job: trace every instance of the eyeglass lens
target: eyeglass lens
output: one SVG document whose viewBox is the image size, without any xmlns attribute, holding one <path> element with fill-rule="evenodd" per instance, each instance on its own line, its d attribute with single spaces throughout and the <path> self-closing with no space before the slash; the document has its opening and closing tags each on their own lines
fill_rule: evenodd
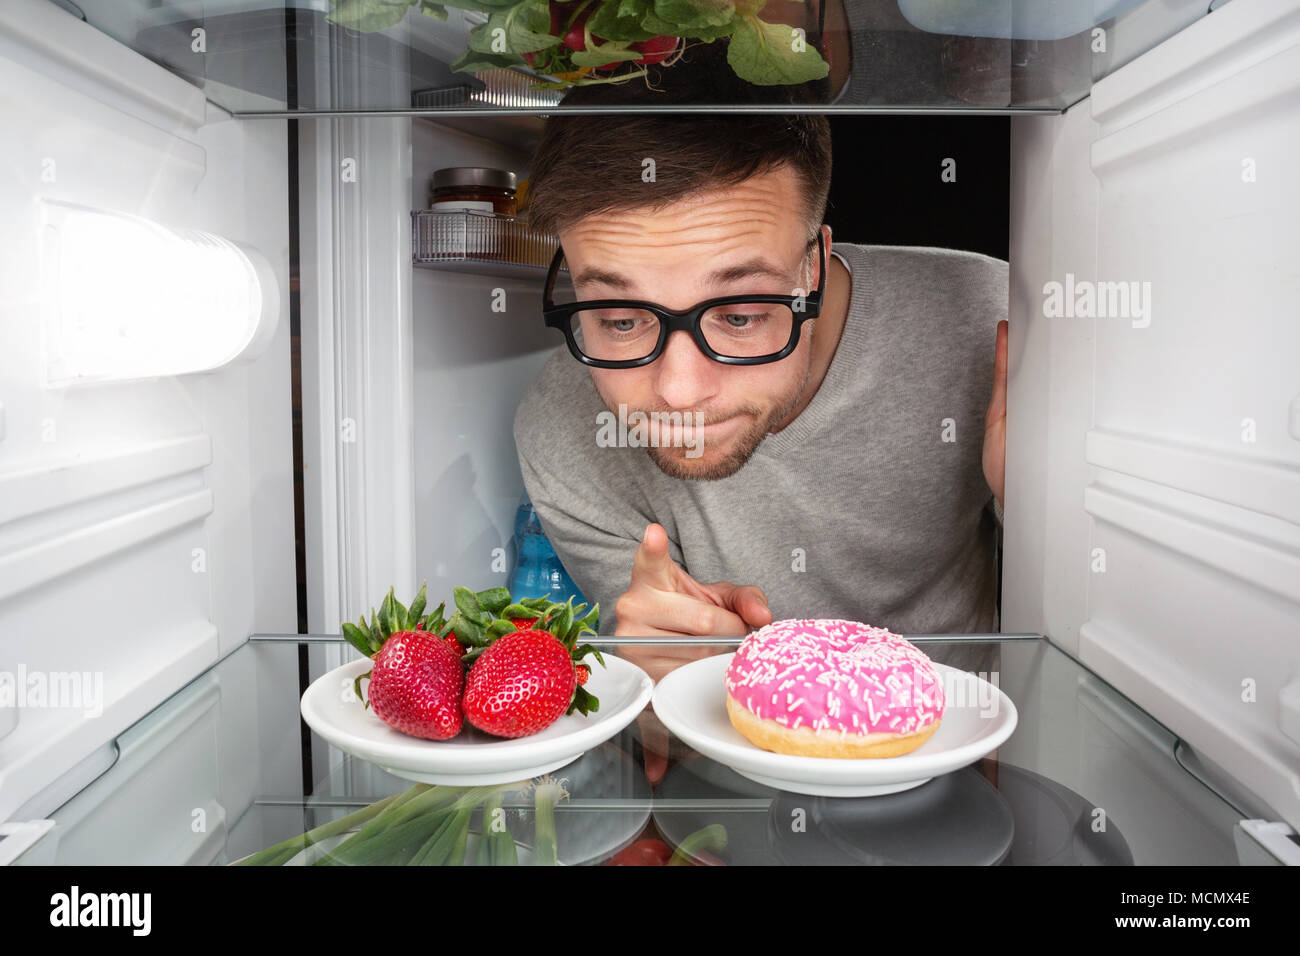
<svg viewBox="0 0 1300 956">
<path fill-rule="evenodd" d="M 795 318 L 790 307 L 782 304 L 759 302 L 738 302 L 711 308 L 701 317 L 700 330 L 710 349 L 722 356 L 740 358 L 760 357 L 780 352 L 789 343 Z M 651 311 L 632 308 L 611 308 L 575 311 L 570 321 L 575 340 L 586 357 L 603 361 L 629 361 L 644 358 L 654 352 L 661 333 L 659 318 Z"/>
</svg>

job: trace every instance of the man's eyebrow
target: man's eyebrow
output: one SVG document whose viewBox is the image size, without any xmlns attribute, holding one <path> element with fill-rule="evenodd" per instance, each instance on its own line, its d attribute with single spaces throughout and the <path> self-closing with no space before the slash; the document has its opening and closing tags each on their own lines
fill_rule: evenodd
<svg viewBox="0 0 1300 956">
<path fill-rule="evenodd" d="M 706 277 L 706 281 L 720 284 L 733 282 L 743 279 L 762 277 L 783 279 L 787 277 L 786 273 L 761 258 L 755 258 L 715 270 Z M 588 267 L 579 271 L 571 280 L 575 285 L 584 286 L 591 284 L 600 284 L 619 291 L 624 291 L 630 288 L 631 284 L 627 279 L 617 273 L 598 267 Z"/>
</svg>

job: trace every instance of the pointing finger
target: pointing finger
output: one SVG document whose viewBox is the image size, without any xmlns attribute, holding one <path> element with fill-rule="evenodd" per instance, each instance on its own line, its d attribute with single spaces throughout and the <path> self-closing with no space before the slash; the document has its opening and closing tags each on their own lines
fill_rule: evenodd
<svg viewBox="0 0 1300 956">
<path fill-rule="evenodd" d="M 669 545 L 666 531 L 659 525 L 653 523 L 647 526 L 640 544 L 635 554 L 631 582 L 634 586 L 639 584 L 663 591 L 676 592 L 675 564 L 669 556 Z"/>
</svg>

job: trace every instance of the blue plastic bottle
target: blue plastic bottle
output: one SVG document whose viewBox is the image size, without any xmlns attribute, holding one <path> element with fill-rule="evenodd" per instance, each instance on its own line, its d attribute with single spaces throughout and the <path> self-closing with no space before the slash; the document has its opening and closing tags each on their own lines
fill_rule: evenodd
<svg viewBox="0 0 1300 956">
<path fill-rule="evenodd" d="M 563 604 L 572 594 L 575 605 L 588 602 L 564 568 L 562 563 L 543 531 L 541 524 L 526 492 L 521 497 L 516 514 L 514 533 L 516 548 L 516 564 L 508 584 L 513 600 L 545 596 Z"/>
</svg>

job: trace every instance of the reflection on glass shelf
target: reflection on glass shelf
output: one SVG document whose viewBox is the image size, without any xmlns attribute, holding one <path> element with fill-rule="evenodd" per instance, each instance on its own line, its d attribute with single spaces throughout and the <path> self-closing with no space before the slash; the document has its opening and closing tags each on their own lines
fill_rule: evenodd
<svg viewBox="0 0 1300 956">
<path fill-rule="evenodd" d="M 344 12 L 336 0 L 209 0 L 202 4 L 172 0 L 79 0 L 77 7 L 89 23 L 203 88 L 209 99 L 236 114 L 377 112 L 478 113 L 552 110 L 569 84 L 608 80 L 629 73 L 621 88 L 665 90 L 700 56 L 717 65 L 719 79 L 739 79 L 751 88 L 744 107 L 844 111 L 1058 112 L 1085 97 L 1094 82 L 1208 12 L 1206 0 L 768 0 L 753 18 L 735 15 L 725 23 L 691 27 L 686 21 L 647 20 L 665 9 L 645 1 L 646 15 L 621 20 L 610 41 L 644 42 L 645 23 L 677 43 L 666 57 L 635 49 L 619 67 L 579 62 L 548 32 L 546 8 L 526 0 L 530 42 L 549 44 L 533 53 L 487 52 L 493 19 L 449 0 L 442 20 L 395 0 L 351 0 Z M 690 83 L 684 100 L 668 108 L 701 108 L 736 105 L 718 83 Z M 789 53 L 769 40 L 788 31 L 798 51 Z M 591 17 L 600 17 L 603 5 L 618 10 L 625 0 L 599 0 Z M 751 56 L 728 57 L 728 45 L 754 48 Z M 348 13 L 350 27 L 330 20 L 334 12 Z M 616 29 L 611 14 L 600 21 L 603 29 Z M 802 81 L 797 87 L 780 84 L 792 74 Z M 673 6 L 684 17 L 692 8 L 690 2 Z M 504 2 L 495 18 L 514 9 Z"/>
</svg>

